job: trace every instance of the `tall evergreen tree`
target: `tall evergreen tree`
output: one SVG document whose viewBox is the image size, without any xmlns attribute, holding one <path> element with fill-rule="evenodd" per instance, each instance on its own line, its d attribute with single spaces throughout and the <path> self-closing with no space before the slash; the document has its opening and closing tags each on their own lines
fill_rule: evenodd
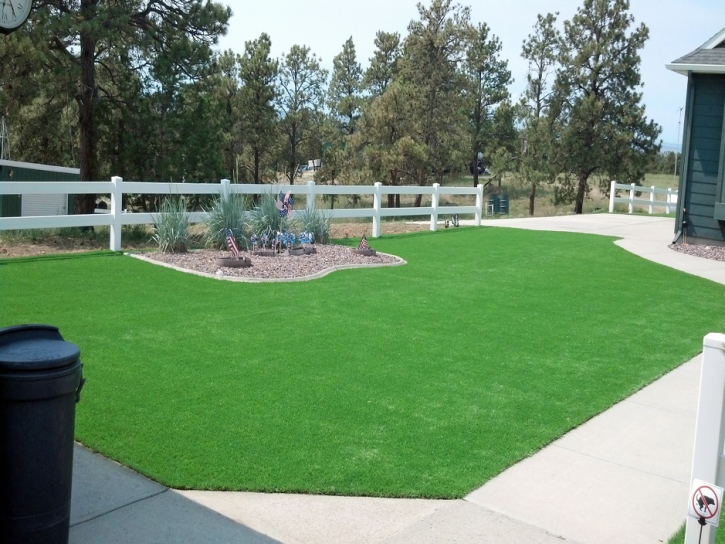
<svg viewBox="0 0 725 544">
<path fill-rule="evenodd" d="M 508 69 L 508 62 L 500 58 L 501 42 L 495 35 L 491 35 L 487 23 L 479 23 L 471 37 L 462 66 L 466 81 L 466 108 L 468 112 L 470 143 L 470 163 L 473 167 L 473 186 L 478 186 L 478 154 L 483 152 L 493 139 L 493 106 L 509 98 L 508 85 L 512 82 L 511 73 Z"/>
<path fill-rule="evenodd" d="M 300 161 L 300 150 L 302 145 L 314 135 L 313 124 L 320 121 L 320 115 L 324 99 L 328 72 L 320 67 L 319 60 L 306 46 L 293 45 L 290 50 L 280 62 L 277 107 L 281 117 L 280 128 L 285 140 L 284 150 L 285 174 L 290 183 L 294 183 Z"/>
<path fill-rule="evenodd" d="M 401 54 L 401 43 L 400 34 L 377 31 L 374 42 L 376 48 L 373 55 L 370 59 L 370 64 L 364 75 L 363 84 L 373 98 L 382 95 L 394 79 L 398 74 L 398 64 Z"/>
<path fill-rule="evenodd" d="M 645 165 L 660 150 L 656 140 L 662 130 L 657 124 L 646 119 L 644 107 L 641 102 L 640 52 L 650 34 L 644 23 L 629 32 L 635 18 L 629 13 L 629 0 L 585 0 L 572 20 L 565 22 L 559 57 L 560 68 L 556 80 L 556 99 L 565 119 L 558 142 L 567 161 L 566 168 L 576 179 L 576 185 L 564 185 L 561 194 L 566 200 L 575 202 L 575 213 L 582 213 L 584 200 L 590 188 L 589 183 L 590 177 L 595 174 L 608 175 L 602 182 L 604 190 L 610 178 L 634 183 L 643 178 Z"/>
<path fill-rule="evenodd" d="M 465 56 L 466 47 L 471 38 L 473 30 L 470 24 L 470 9 L 459 5 L 453 5 L 452 0 L 433 0 L 429 8 L 418 3 L 419 19 L 412 21 L 408 27 L 409 33 L 404 42 L 403 55 L 400 61 L 400 75 L 402 83 L 411 86 L 415 115 L 419 120 L 418 139 L 427 149 L 427 162 L 417 171 L 416 182 L 424 186 L 431 179 L 441 180 L 445 170 L 460 162 L 465 151 L 466 134 L 465 129 L 466 118 L 461 90 L 464 86 L 459 67 Z M 415 205 L 420 205 L 421 198 L 418 194 Z"/>
<path fill-rule="evenodd" d="M 238 107 L 240 88 L 239 67 L 238 56 L 231 50 L 227 50 L 215 56 L 209 76 L 212 96 L 218 103 L 221 112 L 220 123 L 222 132 L 220 141 L 223 167 L 225 171 L 225 177 L 233 179 L 236 173 L 236 160 L 241 150 L 240 112 Z"/>
<path fill-rule="evenodd" d="M 356 58 L 355 47 L 351 36 L 344 44 L 342 52 L 333 58 L 333 68 L 328 91 L 328 105 L 330 110 L 339 122 L 341 131 L 344 135 L 349 135 L 355 132 L 356 125 L 361 113 L 362 97 L 362 83 L 363 71 Z"/>
<path fill-rule="evenodd" d="M 264 33 L 257 40 L 245 42 L 245 53 L 239 59 L 239 70 L 242 86 L 240 93 L 239 107 L 241 111 L 241 129 L 245 152 L 242 166 L 249 172 L 252 182 L 256 184 L 265 181 L 266 174 L 271 168 L 277 141 L 277 114 L 274 101 L 278 98 L 275 84 L 278 73 L 278 62 L 270 57 L 271 41 L 268 35 Z"/>
<path fill-rule="evenodd" d="M 99 132 L 97 113 L 99 105 L 108 95 L 106 87 L 99 84 L 99 77 L 120 85 L 129 71 L 148 70 L 151 59 L 163 56 L 181 64 L 187 76 L 192 75 L 197 64 L 209 58 L 210 47 L 225 30 L 231 11 L 220 4 L 198 0 L 173 0 L 169 2 L 150 0 L 128 3 L 105 0 L 80 0 L 76 2 L 61 0 L 42 0 L 36 4 L 33 17 L 19 32 L 29 35 L 38 52 L 44 57 L 44 64 L 55 71 L 56 81 L 67 80 L 78 109 L 80 180 L 95 180 L 99 172 L 97 149 Z M 91 195 L 79 195 L 76 199 L 76 213 L 92 213 L 95 198 Z M 115 68 L 123 68 L 121 73 L 116 72 Z"/>
<path fill-rule="evenodd" d="M 412 87 L 395 80 L 387 86 L 383 94 L 372 101 L 366 110 L 366 114 L 361 120 L 360 129 L 354 138 L 356 148 L 362 150 L 365 167 L 373 181 L 380 181 L 385 185 L 396 186 L 400 185 L 406 180 L 415 180 L 418 172 L 427 165 L 428 152 L 426 147 L 419 139 L 419 121 L 416 112 Z M 388 207 L 400 207 L 399 195 L 388 194 Z"/>
<path fill-rule="evenodd" d="M 540 183 L 553 181 L 560 170 L 558 166 L 562 154 L 556 153 L 556 148 L 553 144 L 553 125 L 557 120 L 550 108 L 552 88 L 551 79 L 555 73 L 560 36 L 554 25 L 556 21 L 556 14 L 547 14 L 546 16 L 538 15 L 534 31 L 523 44 L 521 56 L 528 61 L 527 85 L 520 102 L 521 107 L 523 147 L 520 168 L 520 172 L 526 182 L 530 184 L 529 205 L 529 215 L 534 216 L 536 191 Z"/>
</svg>

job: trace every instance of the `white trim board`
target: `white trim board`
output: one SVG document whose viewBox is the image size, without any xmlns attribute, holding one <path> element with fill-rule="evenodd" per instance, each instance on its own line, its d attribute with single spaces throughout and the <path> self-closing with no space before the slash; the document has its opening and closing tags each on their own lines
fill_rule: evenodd
<svg viewBox="0 0 725 544">
<path fill-rule="evenodd" d="M 690 71 L 694 73 L 705 73 L 718 74 L 722 73 L 725 74 L 725 65 L 692 64 L 682 64 L 677 63 L 673 64 L 666 64 L 666 69 L 685 75 Z"/>
</svg>

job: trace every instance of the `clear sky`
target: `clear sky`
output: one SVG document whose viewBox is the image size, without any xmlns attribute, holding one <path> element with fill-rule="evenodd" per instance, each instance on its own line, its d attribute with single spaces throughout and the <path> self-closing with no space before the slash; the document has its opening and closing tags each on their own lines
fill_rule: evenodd
<svg viewBox="0 0 725 544">
<path fill-rule="evenodd" d="M 365 68 L 373 51 L 375 33 L 380 30 L 406 35 L 408 22 L 417 17 L 416 0 L 306 0 L 302 2 L 291 0 L 225 0 L 233 11 L 228 34 L 220 40 L 220 47 L 242 53 L 245 43 L 265 32 L 271 37 L 273 56 L 279 57 L 295 44 L 308 46 L 322 61 L 323 68 L 331 69 L 333 57 L 341 51 L 343 43 L 352 35 L 359 61 Z M 630 0 L 630 9 L 637 25 L 643 21 L 650 30 L 650 38 L 641 54 L 642 59 L 643 99 L 648 117 L 663 126 L 662 141 L 675 145 L 680 137 L 679 110 L 685 103 L 686 77 L 666 70 L 665 64 L 695 49 L 725 26 L 725 0 Z M 503 43 L 502 57 L 507 59 L 515 81 L 510 90 L 515 98 L 523 91 L 527 66 L 520 56 L 522 42 L 531 31 L 538 13 L 559 12 L 559 22 L 574 15 L 582 0 L 465 0 L 460 3 L 471 7 L 472 22 L 486 22 Z"/>
</svg>

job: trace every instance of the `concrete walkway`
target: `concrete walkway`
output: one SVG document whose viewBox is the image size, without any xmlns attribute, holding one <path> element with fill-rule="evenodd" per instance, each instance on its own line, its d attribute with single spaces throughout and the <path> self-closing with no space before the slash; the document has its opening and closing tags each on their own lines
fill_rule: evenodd
<svg viewBox="0 0 725 544">
<path fill-rule="evenodd" d="M 582 544 L 665 542 L 684 520 L 689 482 L 700 368 L 698 356 L 647 387 L 571 432 L 531 457 L 515 465 L 463 499 L 451 501 L 379 499 L 318 496 L 169 490 L 78 446 L 74 468 L 71 543 L 214 543 L 218 542 L 306 544 L 317 543 L 497 543 L 560 543 L 564 540 Z M 486 221 L 487 226 L 593 233 L 623 237 L 615 243 L 647 259 L 725 284 L 725 264 L 681 254 L 666 248 L 672 238 L 674 222 L 668 218 L 601 214 L 597 215 Z"/>
</svg>

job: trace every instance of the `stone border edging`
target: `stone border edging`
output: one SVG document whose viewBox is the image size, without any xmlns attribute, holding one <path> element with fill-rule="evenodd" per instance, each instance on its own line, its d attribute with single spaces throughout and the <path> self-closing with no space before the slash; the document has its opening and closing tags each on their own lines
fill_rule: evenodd
<svg viewBox="0 0 725 544">
<path fill-rule="evenodd" d="M 394 263 L 368 264 L 355 264 L 339 265 L 326 268 L 314 274 L 299 277 L 287 278 L 252 278 L 248 277 L 219 275 L 184 268 L 152 259 L 139 254 L 124 252 L 124 255 L 157 265 L 165 267 L 179 271 L 213 279 L 249 283 L 268 283 L 309 281 L 323 277 L 335 271 L 358 268 L 371 268 L 407 265 L 407 261 L 395 255 L 379 252 L 378 255 L 386 255 L 398 260 Z"/>
</svg>

